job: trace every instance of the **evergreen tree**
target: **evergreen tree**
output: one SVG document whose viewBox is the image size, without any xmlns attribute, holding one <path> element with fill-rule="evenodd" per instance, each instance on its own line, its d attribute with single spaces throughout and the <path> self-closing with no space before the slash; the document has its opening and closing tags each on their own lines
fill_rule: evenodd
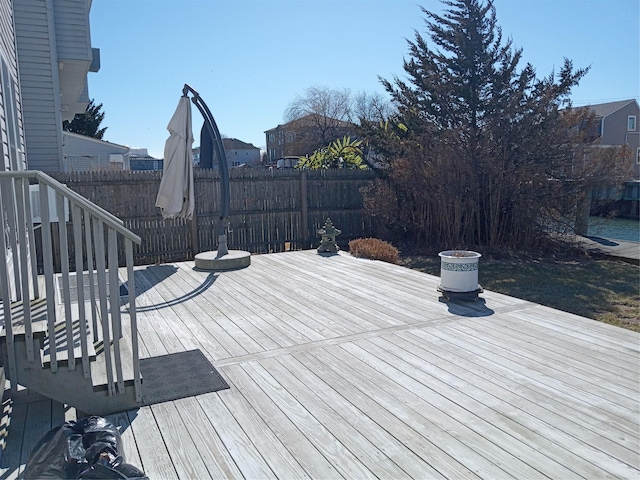
<svg viewBox="0 0 640 480">
<path fill-rule="evenodd" d="M 381 174 L 385 178 L 369 191 L 366 201 L 374 213 L 386 212 L 381 219 L 392 227 L 448 248 L 497 245 L 511 247 L 533 245 L 574 213 L 579 189 L 584 187 L 571 168 L 575 144 L 581 141 L 582 130 L 574 128 L 587 120 L 587 110 L 570 110 L 569 94 L 588 69 L 575 70 L 567 58 L 558 73 L 539 80 L 530 64 L 518 70 L 523 50 L 513 49 L 511 40 L 503 41 L 492 0 L 442 0 L 448 8 L 441 16 L 422 8 L 431 44 L 416 31 L 414 40 L 408 42 L 410 55 L 403 65 L 407 79 L 381 80 L 397 108 L 397 114 L 388 121 L 363 125 L 373 147 L 387 156 L 390 167 Z"/>
<path fill-rule="evenodd" d="M 105 113 L 101 111 L 103 104 L 95 105 L 93 99 L 92 99 L 87 106 L 84 113 L 75 115 L 73 121 L 63 121 L 63 130 L 99 139 L 102 139 L 107 128 L 108 127 L 99 128 L 104 118 Z"/>
</svg>

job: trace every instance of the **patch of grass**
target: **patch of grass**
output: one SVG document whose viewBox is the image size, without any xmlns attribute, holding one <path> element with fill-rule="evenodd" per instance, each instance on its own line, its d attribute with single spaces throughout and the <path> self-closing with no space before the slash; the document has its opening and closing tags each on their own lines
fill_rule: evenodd
<svg viewBox="0 0 640 480">
<path fill-rule="evenodd" d="M 599 259 L 576 255 L 572 258 L 552 259 L 508 259 L 480 258 L 479 282 L 484 289 L 508 295 L 621 327 L 640 332 L 640 267 L 622 261 L 610 259 Z M 440 276 L 440 259 L 436 256 L 411 255 L 401 258 L 400 264 L 436 276 Z"/>
</svg>

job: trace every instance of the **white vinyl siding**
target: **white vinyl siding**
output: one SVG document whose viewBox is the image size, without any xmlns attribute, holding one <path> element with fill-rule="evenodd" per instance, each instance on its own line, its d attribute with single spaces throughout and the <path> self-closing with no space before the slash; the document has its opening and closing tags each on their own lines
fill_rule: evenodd
<svg viewBox="0 0 640 480">
<path fill-rule="evenodd" d="M 86 0 L 56 0 L 53 2 L 56 36 L 57 53 L 59 59 L 91 61 L 92 55 L 89 28 L 89 7 Z"/>
<path fill-rule="evenodd" d="M 62 155 L 61 117 L 60 110 L 59 88 L 57 76 L 57 56 L 53 26 L 53 20 L 48 14 L 47 6 L 51 6 L 54 2 L 50 0 L 14 0 L 14 7 L 17 50 L 20 61 L 20 82 L 23 98 L 23 109 L 28 168 L 49 172 L 60 170 Z"/>
<path fill-rule="evenodd" d="M 25 170 L 24 141 L 22 107 L 20 92 L 18 87 L 17 60 L 15 45 L 15 37 L 13 25 L 13 12 L 10 0 L 0 0 L 0 158 L 0 170 Z"/>
</svg>

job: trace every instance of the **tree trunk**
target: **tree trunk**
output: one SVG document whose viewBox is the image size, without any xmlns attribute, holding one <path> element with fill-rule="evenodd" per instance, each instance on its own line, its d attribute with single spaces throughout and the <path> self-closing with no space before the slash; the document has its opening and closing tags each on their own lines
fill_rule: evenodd
<svg viewBox="0 0 640 480">
<path fill-rule="evenodd" d="M 585 236 L 587 235 L 588 227 L 588 222 L 591 204 L 591 188 L 587 188 L 578 198 L 577 201 L 576 216 L 574 230 L 575 234 Z"/>
</svg>

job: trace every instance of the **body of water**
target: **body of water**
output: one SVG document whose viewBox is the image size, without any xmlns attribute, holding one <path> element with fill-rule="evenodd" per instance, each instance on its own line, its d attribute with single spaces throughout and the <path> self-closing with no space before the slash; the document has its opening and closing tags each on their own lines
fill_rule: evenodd
<svg viewBox="0 0 640 480">
<path fill-rule="evenodd" d="M 640 242 L 640 221 L 632 219 L 616 218 L 589 217 L 588 236 L 595 236 L 603 238 L 627 241 Z"/>
</svg>

